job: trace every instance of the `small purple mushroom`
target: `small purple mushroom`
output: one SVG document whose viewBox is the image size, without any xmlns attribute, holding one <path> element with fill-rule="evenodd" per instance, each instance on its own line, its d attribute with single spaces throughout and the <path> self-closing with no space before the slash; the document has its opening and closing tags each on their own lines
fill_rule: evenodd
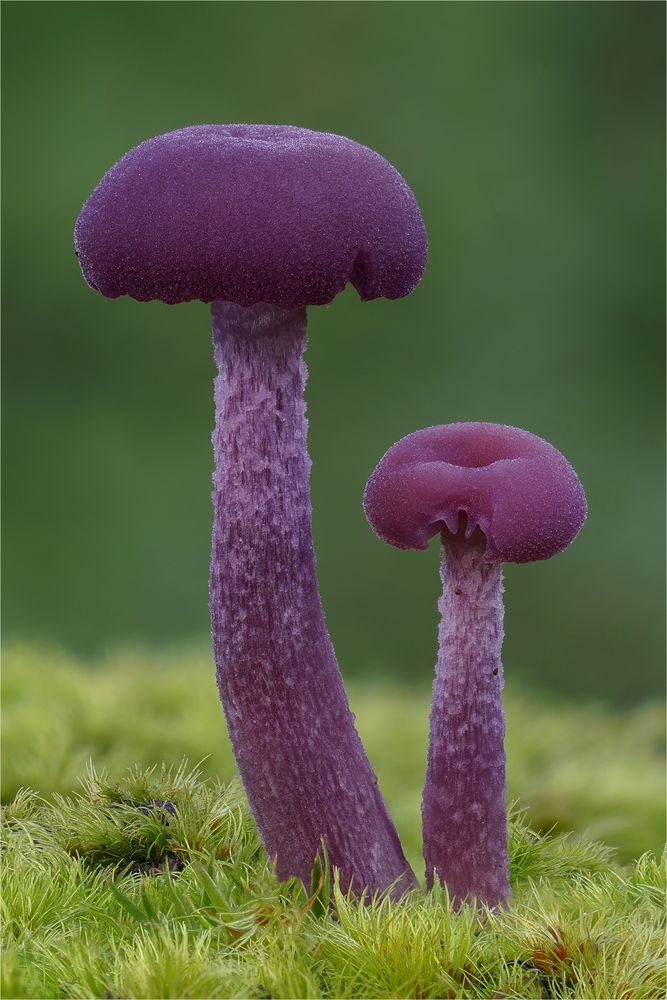
<svg viewBox="0 0 667 1000">
<path fill-rule="evenodd" d="M 462 423 L 431 427 L 406 436 L 387 451 L 369 480 L 363 502 L 370 526 L 385 541 L 401 549 L 426 549 L 431 536 L 441 533 L 443 595 L 440 601 L 439 653 L 433 690 L 427 772 L 422 807 L 427 884 L 432 885 L 436 875 L 448 888 L 457 905 L 471 899 L 494 908 L 511 898 L 508 874 L 504 734 L 502 648 L 503 631 L 502 562 L 519 563 L 547 559 L 564 549 L 580 531 L 588 511 L 584 491 L 573 469 L 559 451 L 539 437 L 514 427 L 484 423 Z"/>
<path fill-rule="evenodd" d="M 107 173 L 82 209 L 74 235 L 85 281 L 111 299 L 123 295 L 172 304 L 195 299 L 211 303 L 215 357 L 214 516 L 210 589 L 210 611 L 219 690 L 237 762 L 262 838 L 281 878 L 297 875 L 307 882 L 322 839 L 345 887 L 384 891 L 394 882 L 399 892 L 416 884 L 354 725 L 318 594 L 312 538 L 304 391 L 307 305 L 329 303 L 350 281 L 363 299 L 405 297 L 419 284 L 428 250 L 422 218 L 412 192 L 397 171 L 377 153 L 346 138 L 289 126 L 204 124 L 150 139 L 129 152 Z"/>
</svg>

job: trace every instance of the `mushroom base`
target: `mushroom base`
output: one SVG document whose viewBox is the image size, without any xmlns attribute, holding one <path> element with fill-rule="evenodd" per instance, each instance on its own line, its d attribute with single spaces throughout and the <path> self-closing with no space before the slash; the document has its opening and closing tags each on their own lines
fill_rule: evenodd
<svg viewBox="0 0 667 1000">
<path fill-rule="evenodd" d="M 212 306 L 215 357 L 219 372 L 215 385 L 216 421 L 213 442 L 215 456 L 213 543 L 210 588 L 210 606 L 218 685 L 239 770 L 266 849 L 276 861 L 278 878 L 300 876 L 308 885 L 314 861 L 324 840 L 332 867 L 339 867 L 342 887 L 383 892 L 396 882 L 395 894 L 416 885 L 357 733 L 324 619 L 316 579 L 312 536 L 304 389 L 305 382 L 306 312 L 263 305 L 245 308 L 217 301 Z"/>
<path fill-rule="evenodd" d="M 436 876 L 446 885 L 456 904 L 473 899 L 491 907 L 504 904 L 511 896 L 508 871 L 504 737 L 505 728 L 502 701 L 503 674 L 501 651 L 503 636 L 502 565 L 483 562 L 483 546 L 450 534 L 443 543 L 441 573 L 444 594 L 440 600 L 439 654 L 433 691 L 427 773 L 422 807 L 427 883 L 431 886 Z"/>
</svg>

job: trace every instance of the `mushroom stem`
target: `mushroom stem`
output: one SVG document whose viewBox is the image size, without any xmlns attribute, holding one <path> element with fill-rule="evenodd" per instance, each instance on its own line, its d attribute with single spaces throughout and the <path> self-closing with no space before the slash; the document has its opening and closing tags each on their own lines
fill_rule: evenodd
<svg viewBox="0 0 667 1000">
<path fill-rule="evenodd" d="M 307 883 L 323 838 L 332 867 L 339 867 L 343 889 L 382 891 L 397 882 L 397 894 L 416 884 L 355 727 L 325 622 L 318 592 L 312 536 L 304 388 L 307 370 L 302 356 L 307 342 L 305 309 L 287 310 L 268 305 L 243 307 L 223 302 L 212 303 L 214 354 L 219 373 L 215 382 L 216 423 L 213 440 L 215 458 L 213 543 L 210 586 L 210 611 L 219 690 L 237 763 L 260 834 L 281 879 L 297 875 Z"/>
<path fill-rule="evenodd" d="M 480 903 L 493 907 L 506 903 L 511 895 L 508 872 L 504 735 L 505 727 L 502 700 L 503 674 L 501 651 L 503 636 L 502 564 L 483 562 L 484 544 L 474 536 L 469 542 L 444 530 L 441 569 L 443 594 L 440 600 L 439 653 L 433 690 L 427 770 L 422 809 L 427 882 L 430 887 L 436 875 L 449 891 L 457 905 L 474 898 Z"/>
</svg>

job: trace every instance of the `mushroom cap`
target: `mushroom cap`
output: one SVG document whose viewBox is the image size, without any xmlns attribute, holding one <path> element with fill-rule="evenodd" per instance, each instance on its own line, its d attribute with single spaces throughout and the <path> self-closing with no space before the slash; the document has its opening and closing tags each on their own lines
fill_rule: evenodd
<svg viewBox="0 0 667 1000">
<path fill-rule="evenodd" d="M 385 541 L 401 549 L 425 549 L 431 536 L 442 531 L 444 541 L 462 530 L 468 540 L 478 528 L 486 540 L 484 560 L 520 563 L 550 558 L 568 545 L 580 531 L 587 514 L 586 496 L 573 468 L 556 448 L 536 435 L 512 426 L 472 422 L 435 426 L 407 435 L 388 450 L 367 483 L 363 506 L 372 529 Z"/>
<path fill-rule="evenodd" d="M 381 155 L 347 138 L 291 126 L 261 125 L 199 125 L 158 136 L 135 147 L 108 171 L 83 207 L 75 227 L 75 243 L 83 275 L 89 285 L 111 299 L 125 294 L 142 301 L 158 299 L 170 304 L 196 299 L 208 302 L 221 300 L 247 306 L 263 302 L 290 309 L 329 302 L 351 281 L 362 299 L 398 298 L 409 294 L 421 280 L 427 257 L 426 233 L 416 199 L 399 173 Z"/>
</svg>

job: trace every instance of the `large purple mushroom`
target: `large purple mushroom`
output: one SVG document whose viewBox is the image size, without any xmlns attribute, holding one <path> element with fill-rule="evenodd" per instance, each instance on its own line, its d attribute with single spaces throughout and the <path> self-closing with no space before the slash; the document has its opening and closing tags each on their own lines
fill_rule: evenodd
<svg viewBox="0 0 667 1000">
<path fill-rule="evenodd" d="M 580 531 L 587 513 L 586 498 L 576 474 L 563 455 L 543 439 L 514 427 L 484 423 L 460 423 L 431 427 L 406 436 L 387 451 L 369 480 L 363 500 L 368 521 L 381 539 L 401 549 L 426 549 L 430 538 L 440 533 L 442 545 L 439 651 L 433 692 L 427 770 L 422 809 L 427 884 L 431 885 L 436 877 L 445 884 L 457 905 L 468 899 L 494 908 L 509 900 L 504 733 L 502 647 L 503 633 L 502 564 L 545 560 L 564 549 Z"/>
<path fill-rule="evenodd" d="M 351 281 L 362 299 L 403 297 L 420 281 L 428 254 L 424 228 L 415 198 L 398 172 L 377 153 L 344 137 L 287 126 L 251 125 L 202 125 L 183 129 L 148 140 L 129 152 L 106 174 L 82 209 L 74 235 L 85 281 L 106 296 L 176 303 L 196 299 L 211 303 L 215 359 L 214 504 L 210 606 L 218 685 L 237 762 L 261 836 L 281 878 L 296 875 L 307 881 L 322 839 L 345 887 L 383 891 L 395 882 L 397 893 L 416 884 L 354 725 L 321 607 L 313 553 L 304 395 L 307 306 L 328 303 Z"/>
</svg>

